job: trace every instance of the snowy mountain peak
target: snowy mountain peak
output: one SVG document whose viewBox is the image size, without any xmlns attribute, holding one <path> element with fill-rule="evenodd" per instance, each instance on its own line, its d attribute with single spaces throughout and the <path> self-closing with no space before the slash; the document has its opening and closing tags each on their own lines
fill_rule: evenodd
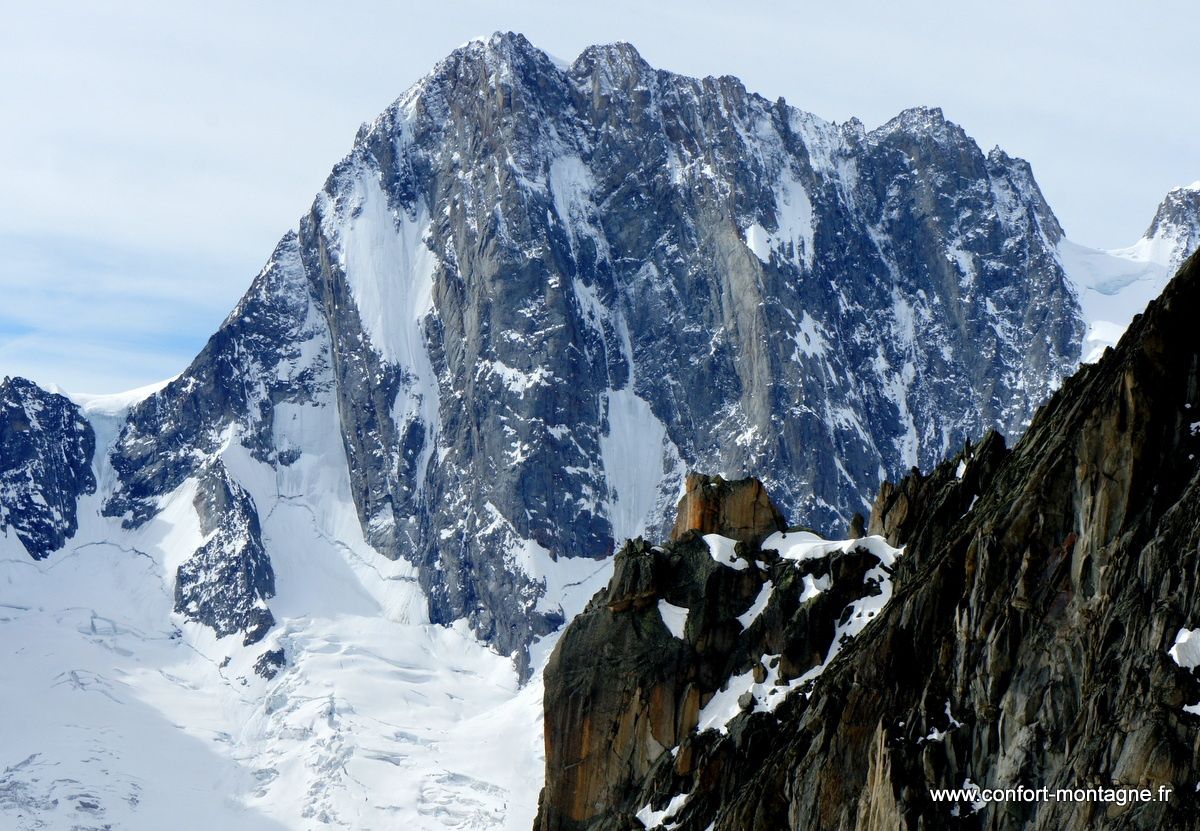
<svg viewBox="0 0 1200 831">
<path fill-rule="evenodd" d="M 633 44 L 626 42 L 614 42 L 612 43 L 592 45 L 584 49 L 571 65 L 572 74 L 589 76 L 593 74 L 597 66 L 605 66 L 611 70 L 620 69 L 626 76 L 633 70 L 642 71 L 653 70 Z"/>
<path fill-rule="evenodd" d="M 543 51 L 533 46 L 522 34 L 510 32 L 496 32 L 485 40 L 472 41 L 457 50 L 438 66 L 443 70 L 453 67 L 456 62 L 461 66 L 461 62 L 480 62 L 492 72 L 501 75 L 531 67 L 543 69 L 556 67 L 555 62 Z"/>
<path fill-rule="evenodd" d="M 872 132 L 873 136 L 880 139 L 897 134 L 911 135 L 933 140 L 942 145 L 967 145 L 975 148 L 975 143 L 960 125 L 947 119 L 941 107 L 915 106 L 904 110 Z"/>
<path fill-rule="evenodd" d="M 1059 246 L 1059 257 L 1077 292 L 1088 329 L 1082 353 L 1083 362 L 1095 362 L 1107 347 L 1114 346 L 1134 316 L 1140 313 L 1152 299 L 1158 296 L 1183 263 L 1200 245 L 1200 191 L 1195 185 L 1172 188 L 1160 204 L 1145 234 L 1134 244 L 1124 248 L 1105 250 L 1092 249 L 1063 239 Z"/>
<path fill-rule="evenodd" d="M 1165 197 L 1143 237 L 1155 249 L 1147 255 L 1153 257 L 1173 271 L 1179 268 L 1185 258 L 1200 246 L 1200 181 L 1190 185 L 1173 188 Z"/>
<path fill-rule="evenodd" d="M 882 126 L 887 131 L 901 129 L 925 131 L 937 130 L 945 126 L 959 127 L 952 122 L 948 122 L 941 107 L 919 105 L 902 110 L 902 111 Z"/>
</svg>

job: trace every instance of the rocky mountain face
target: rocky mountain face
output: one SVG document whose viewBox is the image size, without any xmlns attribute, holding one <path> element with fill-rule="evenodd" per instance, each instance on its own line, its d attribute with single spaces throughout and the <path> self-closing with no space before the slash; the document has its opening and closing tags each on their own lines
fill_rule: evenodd
<svg viewBox="0 0 1200 831">
<path fill-rule="evenodd" d="M 32 558 L 43 559 L 62 546 L 78 530 L 77 505 L 79 497 L 95 491 L 96 483 L 92 469 L 95 440 L 94 432 L 75 404 L 64 396 L 48 392 L 23 378 L 5 378 L 0 385 L 0 534 L 14 533 Z"/>
<path fill-rule="evenodd" d="M 933 470 L 881 488 L 866 539 L 808 550 L 780 535 L 737 548 L 738 560 L 716 563 L 706 552 L 720 547 L 716 536 L 651 547 L 638 541 L 621 551 L 612 583 L 565 632 L 546 671 L 547 780 L 537 826 L 541 829 L 878 829 L 889 828 L 1090 829 L 1197 828 L 1200 782 L 1200 651 L 1200 402 L 1200 339 L 1193 319 L 1200 304 L 1200 264 L 1194 256 L 1113 351 L 1066 382 L 1010 451 L 994 433 Z M 974 787 L 1149 788 L 1154 798 L 1120 805 L 1113 800 L 933 801 L 932 789 Z M 841 630 L 863 607 L 865 596 L 877 613 L 850 638 Z M 687 624 L 671 631 L 672 614 Z"/>
<path fill-rule="evenodd" d="M 1172 274 L 1181 266 L 1188 256 L 1200 247 L 1200 180 L 1188 186 L 1174 188 L 1165 197 L 1143 237 L 1162 250 L 1161 257 Z"/>
<path fill-rule="evenodd" d="M 903 680 L 884 733 L 886 749 L 927 716 L 931 781 L 968 772 L 983 784 L 1010 770 L 960 743 L 1003 749 L 1003 765 L 1042 763 L 1030 709 L 998 721 L 996 699 L 1021 659 L 1019 640 L 1060 571 L 1021 573 L 1022 595 L 944 626 L 961 586 L 1002 599 L 1014 561 L 1039 563 L 1043 548 L 1019 549 L 1001 520 L 990 520 L 967 566 L 935 567 L 937 596 L 913 563 L 956 562 L 963 516 L 1004 510 L 983 492 L 1012 458 L 992 428 L 1014 437 L 1077 361 L 1085 324 L 1096 329 L 1095 297 L 1133 310 L 1124 288 L 1162 285 L 1079 265 L 1024 162 L 979 147 L 936 109 L 909 110 L 877 129 L 835 124 L 748 92 L 733 77 L 689 79 L 648 66 L 629 45 L 594 46 L 566 67 L 509 33 L 462 46 L 369 125 L 190 367 L 151 394 L 64 398 L 16 378 L 0 384 L 0 609 L 6 744 L 15 760 L 0 773 L 0 816 L 13 827 L 171 827 L 181 814 L 248 831 L 298 826 L 530 828 L 541 783 L 540 670 L 562 625 L 616 574 L 564 644 L 596 655 L 552 666 L 547 689 L 574 702 L 551 717 L 549 757 L 570 763 L 570 779 L 552 772 L 541 819 L 546 828 L 706 816 L 742 781 L 774 784 L 822 742 L 855 752 L 878 725 L 845 656 L 867 648 Z M 1071 609 L 1068 651 L 1122 649 L 1159 631 L 1110 628 L 1097 646 L 1087 629 L 1109 613 L 1097 595 L 1116 571 L 1094 545 L 1071 575 L 1085 587 L 1050 604 L 1050 620 Z M 1109 747 L 1139 765 L 1147 729 L 1127 702 L 1096 698 L 1097 668 L 1084 686 L 1045 667 L 1019 682 L 1053 708 L 1144 731 Z M 800 784 L 758 793 L 764 818 L 819 796 L 843 825 L 858 774 L 808 767 Z M 955 467 L 885 488 L 867 537 L 860 518 L 882 480 L 932 466 L 969 438 L 986 435 Z M 883 755 L 870 781 L 898 783 L 896 810 L 923 811 L 912 766 Z M 1168 665 L 1153 670 L 1168 698 L 1187 686 L 1196 643 L 1179 633 Z M 894 642 L 873 629 L 902 576 L 924 624 L 901 616 Z M 1131 501 L 1088 479 L 1104 516 L 1120 517 Z M 919 649 L 959 650 L 966 656 L 936 697 L 949 677 Z M 1177 238 L 1190 209 L 1186 193 L 1153 239 Z M 1071 736 L 1060 755 L 1087 770 L 1098 749 Z M 753 827 L 751 802 L 732 799 L 724 827 Z M 828 542 L 785 517 L 827 533 L 849 524 L 849 541 Z M 776 717 L 822 730 L 780 736 Z M 646 685 L 612 687 L 614 665 Z M 871 816 L 893 817 L 883 783 Z M 1060 510 L 1069 490 L 1048 492 L 1047 509 Z"/>
<path fill-rule="evenodd" d="M 220 637 L 242 633 L 244 646 L 260 641 L 275 622 L 266 602 L 274 593 L 274 572 L 263 545 L 259 521 L 252 498 L 228 473 L 223 464 L 215 463 L 204 468 L 199 475 L 193 505 L 197 513 L 204 542 L 178 569 L 175 582 L 175 612 L 209 627 Z"/>
<path fill-rule="evenodd" d="M 1014 433 L 1076 362 L 1082 331 L 1076 300 L 1055 254 L 1062 232 L 1025 163 L 996 150 L 987 154 L 936 109 L 909 110 L 873 132 L 854 121 L 840 126 L 749 93 L 733 78 L 692 79 L 653 69 L 628 45 L 591 47 L 567 68 L 512 34 L 466 44 L 363 130 L 295 231 L 286 235 L 246 296 L 186 372 L 132 410 L 110 454 L 116 478 L 103 510 L 132 530 L 144 528 L 169 495 L 206 479 L 283 478 L 315 460 L 346 467 L 362 533 L 376 551 L 414 564 L 434 622 L 466 619 L 477 635 L 509 654 L 562 625 L 564 612 L 554 590 L 578 558 L 606 558 L 625 537 L 664 533 L 688 467 L 738 477 L 757 470 L 785 512 L 821 529 L 839 528 L 866 506 L 881 479 L 924 465 L 990 427 Z M 255 499 L 230 498 L 207 503 L 232 514 L 209 521 L 245 529 L 231 568 L 248 579 L 226 621 L 263 621 L 271 551 L 254 542 Z M 217 580 L 209 551 L 194 557 L 187 585 Z M 340 448 L 307 431 L 316 421 L 330 426 Z"/>
</svg>

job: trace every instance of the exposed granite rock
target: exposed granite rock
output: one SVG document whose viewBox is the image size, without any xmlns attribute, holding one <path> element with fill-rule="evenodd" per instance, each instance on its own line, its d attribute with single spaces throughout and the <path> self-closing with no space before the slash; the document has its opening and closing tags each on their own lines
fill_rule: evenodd
<svg viewBox="0 0 1200 831">
<path fill-rule="evenodd" d="M 808 540 L 822 549 L 803 559 L 788 559 L 758 544 L 764 535 L 755 530 L 753 543 L 737 542 L 734 562 L 720 562 L 701 535 L 716 530 L 694 527 L 662 546 L 651 546 L 641 539 L 631 541 L 618 553 L 611 582 L 566 629 L 545 670 L 547 780 L 537 826 L 540 831 L 636 828 L 633 816 L 653 791 L 645 782 L 678 782 L 694 775 L 696 755 L 709 745 L 709 736 L 693 734 L 706 706 L 729 679 L 741 676 L 746 684 L 759 684 L 736 697 L 739 709 L 770 708 L 785 695 L 789 684 L 802 684 L 822 663 L 857 601 L 880 595 L 879 559 L 869 543 L 822 544 L 808 532 L 775 534 L 770 541 Z M 703 500 L 707 513 L 734 517 L 746 504 L 771 505 L 755 479 L 726 483 L 715 477 L 691 476 L 688 480 L 711 494 L 690 494 L 680 501 L 681 511 Z M 665 620 L 684 616 L 681 633 Z M 777 512 L 768 512 L 772 526 L 783 524 Z M 681 517 L 677 529 L 689 523 Z"/>
<path fill-rule="evenodd" d="M 935 539 L 941 537 L 950 525 L 958 522 L 988 485 L 1000 464 L 1007 458 L 1008 452 L 1004 438 L 994 431 L 989 433 L 977 444 L 967 443 L 963 449 L 951 459 L 938 465 L 928 476 L 915 468 L 897 484 L 886 482 L 881 485 L 871 513 L 868 533 L 882 536 L 895 546 L 904 546 L 919 539 Z"/>
<path fill-rule="evenodd" d="M 1167 655 L 1181 629 L 1200 627 L 1200 328 L 1200 265 L 1194 257 L 1100 364 L 1085 367 L 1050 400 L 1010 452 L 992 436 L 926 476 L 916 475 L 881 492 L 871 526 L 907 546 L 895 570 L 893 599 L 826 667 L 808 694 L 792 693 L 772 712 L 747 712 L 733 718 L 726 732 L 691 733 L 652 763 L 596 771 L 617 783 L 588 805 L 564 801 L 554 764 L 587 781 L 588 759 L 558 749 L 578 745 L 578 723 L 565 716 L 568 701 L 622 701 L 639 689 L 673 689 L 701 664 L 629 663 L 619 641 L 605 657 L 607 680 L 587 653 L 633 621 L 606 620 L 602 597 L 565 633 L 547 674 L 547 782 L 540 829 L 637 828 L 651 807 L 680 831 L 765 831 L 769 829 L 1121 829 L 1200 828 L 1200 718 L 1183 708 L 1200 701 L 1200 677 Z M 1156 799 L 1129 804 L 1060 800 L 984 804 L 933 802 L 930 788 L 961 788 L 966 782 L 983 787 L 1146 787 Z M 597 745 L 612 729 L 592 719 L 588 738 Z M 676 584 L 656 573 L 653 591 L 667 597 Z M 719 607 L 719 595 L 705 591 L 701 608 Z M 688 617 L 688 642 L 706 636 Z M 808 641 L 784 630 L 782 647 Z M 674 577 L 683 586 L 695 585 L 688 573 Z M 1158 800 L 1158 787 L 1170 788 L 1170 799 Z"/>
<path fill-rule="evenodd" d="M 254 672 L 266 680 L 272 680 L 286 664 L 286 655 L 284 649 L 278 648 L 264 652 L 254 663 Z"/>
<path fill-rule="evenodd" d="M 97 487 L 91 463 L 96 448 L 94 432 L 75 404 L 64 396 L 49 392 L 22 378 L 6 378 L 0 384 L 0 532 L 7 534 L 11 528 L 33 559 L 42 559 L 62 547 L 78 528 L 77 503 L 81 495 L 93 493 Z"/>
<path fill-rule="evenodd" d="M 274 572 L 263 546 L 257 513 L 250 495 L 230 477 L 223 464 L 214 460 L 199 473 L 194 504 L 206 542 L 178 567 L 175 590 L 175 611 L 214 630 L 219 637 L 243 632 L 243 644 L 248 645 L 261 640 L 275 622 L 266 601 L 274 595 Z"/>
<path fill-rule="evenodd" d="M 677 516 L 670 535 L 673 542 L 691 530 L 702 534 L 715 534 L 755 545 L 771 533 L 787 529 L 786 523 L 782 514 L 772 502 L 761 482 L 752 478 L 727 482 L 722 477 L 689 473 L 686 479 L 685 492 L 677 508 Z"/>
</svg>

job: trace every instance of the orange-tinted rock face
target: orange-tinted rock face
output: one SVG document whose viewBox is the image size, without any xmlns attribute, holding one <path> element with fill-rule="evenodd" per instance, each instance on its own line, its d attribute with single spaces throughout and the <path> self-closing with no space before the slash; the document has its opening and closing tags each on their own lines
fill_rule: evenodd
<svg viewBox="0 0 1200 831">
<path fill-rule="evenodd" d="M 767 618 L 792 621 L 799 608 L 802 576 L 773 552 L 768 556 L 758 544 L 786 524 L 757 479 L 734 480 L 690 474 L 671 541 L 656 547 L 641 539 L 629 541 L 616 556 L 611 582 L 565 630 L 545 670 L 545 715 L 546 781 L 536 828 L 540 831 L 600 831 L 637 828 L 633 815 L 641 806 L 639 791 L 657 775 L 694 777 L 695 749 L 683 740 L 695 732 L 700 712 L 732 671 L 742 672 L 764 648 L 746 646 L 745 624 L 739 620 L 770 580 L 781 589 L 774 609 L 763 613 Z M 814 633 L 822 648 L 781 656 L 781 666 L 802 673 L 812 666 L 809 653 L 822 652 L 833 632 L 830 610 L 819 612 L 820 626 L 801 615 L 794 629 Z M 742 569 L 719 564 L 700 535 L 714 533 L 739 541 L 744 563 Z M 661 602 L 687 612 L 684 634 L 675 634 L 664 621 Z M 758 639 L 770 637 L 767 625 L 756 627 Z M 703 775 L 712 776 L 716 768 L 709 762 Z M 859 573 L 875 563 L 860 562 Z M 817 613 L 822 604 L 810 604 L 808 609 Z"/>
<path fill-rule="evenodd" d="M 680 538 L 656 547 L 639 538 L 628 542 L 615 557 L 611 581 L 565 629 L 544 671 L 546 776 L 536 831 L 631 831 L 641 826 L 635 815 L 662 787 L 715 788 L 738 763 L 706 753 L 714 734 L 696 734 L 702 710 L 730 677 L 750 674 L 758 684 L 785 685 L 822 662 L 849 601 L 879 592 L 863 578 L 880 560 L 864 551 L 838 551 L 834 559 L 788 560 L 761 548 L 760 539 L 782 527 L 782 518 L 756 480 L 728 483 L 718 478 L 691 476 L 676 530 Z M 738 540 L 738 566 L 717 561 L 701 533 L 718 533 Z M 749 623 L 743 617 L 766 589 L 768 600 Z M 683 631 L 669 627 L 666 618 L 685 612 Z M 804 585 L 825 585 L 818 597 L 803 599 Z"/>
<path fill-rule="evenodd" d="M 694 659 L 685 643 L 671 635 L 657 613 L 656 572 L 662 559 L 642 540 L 629 542 L 618 555 L 611 584 L 589 607 L 567 637 L 566 649 L 557 648 L 547 670 L 547 716 L 545 724 L 547 778 L 537 827 L 543 831 L 569 831 L 607 820 L 613 807 L 627 801 L 631 784 L 640 781 L 665 752 L 679 743 L 681 733 L 693 729 L 698 709 L 697 693 L 685 694 L 689 666 Z M 702 565 L 708 557 L 697 549 L 691 556 Z M 564 651 L 573 658 L 563 661 Z M 681 722 L 681 714 L 691 721 Z"/>
<path fill-rule="evenodd" d="M 1200 828 L 1196 787 L 1200 742 L 1190 705 L 1200 698 L 1200 675 L 1173 650 L 1180 636 L 1200 625 L 1200 381 L 1200 259 L 1197 254 L 1110 354 L 1073 377 L 1043 408 L 1011 451 L 993 433 L 932 470 L 881 489 L 870 527 L 905 550 L 887 566 L 871 551 L 877 540 L 833 549 L 827 559 L 791 558 L 744 541 L 735 567 L 711 557 L 698 531 L 752 539 L 770 529 L 753 484 L 690 477 L 673 542 L 656 547 L 637 540 L 618 555 L 611 587 L 568 626 L 546 671 L 547 776 L 539 831 L 631 831 L 647 807 L 670 828 L 727 831 L 863 831 L 976 828 L 1004 831 L 1120 831 Z M 948 804 L 932 800 L 934 789 L 959 788 L 967 778 L 981 787 L 1143 787 L 1172 796 L 1120 805 L 1076 800 Z M 799 679 L 817 665 L 822 671 L 766 712 L 756 694 L 744 693 L 719 731 L 703 710 L 720 689 Z M 841 639 L 838 628 L 859 601 L 879 596 L 881 570 L 890 576 L 889 598 L 853 639 Z M 672 614 L 653 600 L 688 609 L 682 638 L 667 630 Z M 591 757 L 562 752 L 576 737 L 584 723 Z M 571 802 L 572 787 L 586 787 L 594 801 L 584 806 Z M 767 581 L 771 587 L 765 607 L 747 614 Z"/>
<path fill-rule="evenodd" d="M 711 477 L 691 472 L 686 479 L 686 492 L 679 502 L 676 521 L 671 534 L 671 540 L 678 540 L 688 531 L 694 530 L 702 534 L 716 534 L 754 545 L 772 533 L 787 528 L 783 516 L 771 501 L 762 483 L 752 478 L 728 482 L 719 476 Z"/>
</svg>

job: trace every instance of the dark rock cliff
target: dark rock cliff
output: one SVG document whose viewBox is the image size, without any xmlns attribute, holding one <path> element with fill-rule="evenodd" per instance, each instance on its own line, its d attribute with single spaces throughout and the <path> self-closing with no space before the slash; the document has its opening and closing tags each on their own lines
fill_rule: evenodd
<svg viewBox="0 0 1200 831">
<path fill-rule="evenodd" d="M 77 505 L 80 496 L 94 492 L 97 485 L 91 465 L 95 448 L 95 434 L 75 404 L 64 396 L 48 392 L 23 378 L 6 378 L 0 384 L 0 532 L 8 533 L 11 528 L 33 559 L 43 559 L 62 546 L 78 530 Z"/>
<path fill-rule="evenodd" d="M 1200 677 L 1172 648 L 1180 634 L 1200 626 L 1200 333 L 1200 269 L 1195 256 L 1100 364 L 1085 367 L 1044 406 L 1011 451 L 992 435 L 932 471 L 881 489 L 870 526 L 904 548 L 892 575 L 894 592 L 877 616 L 837 653 L 804 693 L 788 685 L 771 713 L 749 704 L 721 730 L 673 727 L 646 739 L 612 743 L 627 765 L 599 764 L 575 750 L 583 739 L 598 747 L 620 725 L 685 712 L 682 685 L 706 665 L 682 645 L 673 652 L 646 646 L 659 632 L 633 637 L 637 613 L 612 613 L 610 597 L 624 591 L 616 582 L 566 631 L 546 675 L 547 775 L 540 829 L 662 827 L 721 831 L 902 828 L 1143 829 L 1200 827 L 1200 716 Z M 1150 802 L 1058 801 L 934 803 L 930 789 L 965 786 L 1050 788 L 1146 787 L 1155 795 Z M 752 591 L 732 596 L 718 584 L 687 600 L 690 608 L 737 608 Z M 706 581 L 685 566 L 672 580 L 656 574 L 652 591 L 661 598 Z M 774 625 L 783 650 L 824 649 L 808 631 Z M 699 687 L 693 711 L 718 684 L 738 688 L 733 664 Z M 598 660 L 582 646 L 608 642 L 611 673 L 586 675 Z M 719 622 L 712 630 L 688 617 L 687 643 L 722 637 Z M 587 723 L 568 716 L 589 700 Z M 667 689 L 670 706 L 644 693 Z"/>
<path fill-rule="evenodd" d="M 274 571 L 263 547 L 257 512 L 249 494 L 233 480 L 220 462 L 212 462 L 203 470 L 197 480 L 197 492 L 193 501 L 205 541 L 178 569 L 175 584 L 175 611 L 214 630 L 219 637 L 242 632 L 244 645 L 260 641 L 275 621 L 266 601 L 275 594 Z"/>
</svg>

